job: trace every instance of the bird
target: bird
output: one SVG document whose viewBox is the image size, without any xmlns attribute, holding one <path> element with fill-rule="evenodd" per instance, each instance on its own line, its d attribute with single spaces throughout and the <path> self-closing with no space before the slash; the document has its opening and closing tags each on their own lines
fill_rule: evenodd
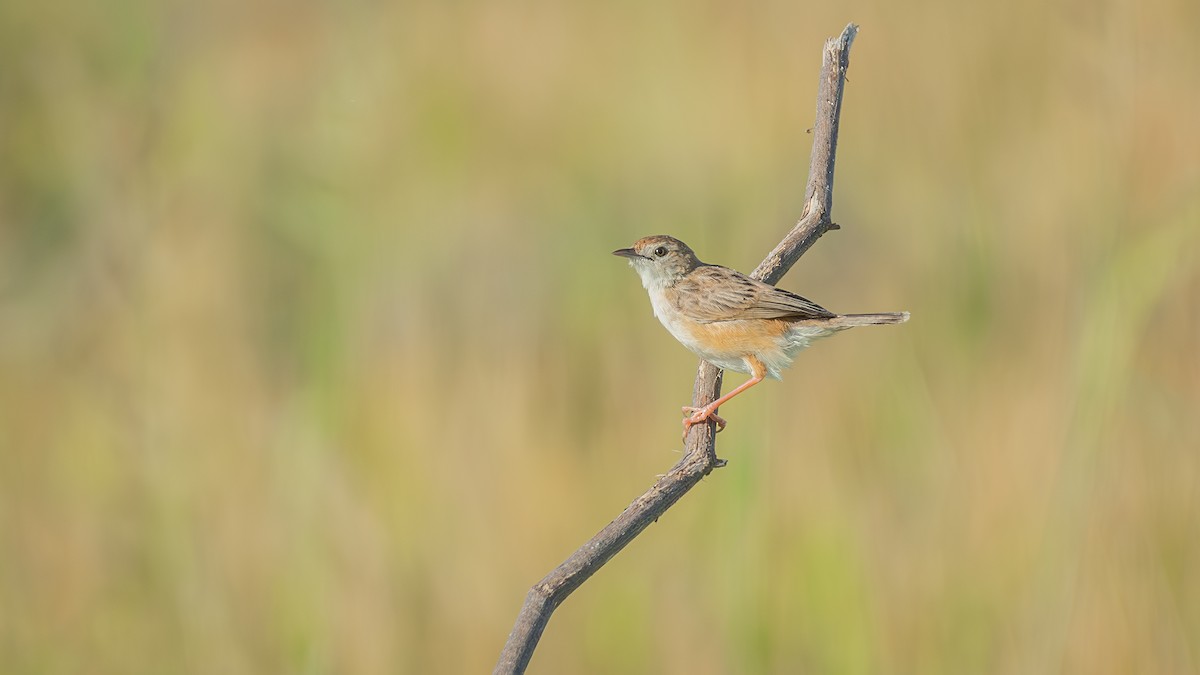
<svg viewBox="0 0 1200 675">
<path fill-rule="evenodd" d="M 790 366 L 796 354 L 816 340 L 856 326 L 905 323 L 911 315 L 907 312 L 837 314 L 799 295 L 758 280 L 730 268 L 702 262 L 688 245 L 670 235 L 657 235 L 640 238 L 630 247 L 613 251 L 613 255 L 624 257 L 638 274 L 650 298 L 654 314 L 673 337 L 697 356 L 722 369 L 750 375 L 749 380 L 704 407 L 683 406 L 684 438 L 693 425 L 712 419 L 720 432 L 728 422 L 716 414 L 720 406 L 767 378 L 781 379 L 783 370 Z"/>
</svg>

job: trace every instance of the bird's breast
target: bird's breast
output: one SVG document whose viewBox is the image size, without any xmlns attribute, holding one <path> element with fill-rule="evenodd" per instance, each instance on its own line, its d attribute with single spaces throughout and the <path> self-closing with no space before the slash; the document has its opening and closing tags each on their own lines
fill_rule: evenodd
<svg viewBox="0 0 1200 675">
<path fill-rule="evenodd" d="M 749 373 L 750 369 L 745 359 L 750 354 L 770 365 L 786 363 L 789 359 L 786 353 L 787 339 L 783 336 L 787 329 L 786 322 L 760 319 L 711 322 L 700 322 L 690 318 L 673 304 L 668 294 L 651 292 L 650 296 L 655 315 L 673 337 L 696 355 L 724 369 L 742 373 Z M 770 375 L 778 377 L 778 368 L 770 367 Z"/>
</svg>

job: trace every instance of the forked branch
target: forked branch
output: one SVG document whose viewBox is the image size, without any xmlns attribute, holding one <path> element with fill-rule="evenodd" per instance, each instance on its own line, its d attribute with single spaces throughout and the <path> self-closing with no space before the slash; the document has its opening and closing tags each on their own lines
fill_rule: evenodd
<svg viewBox="0 0 1200 675">
<path fill-rule="evenodd" d="M 686 437 L 683 457 L 675 466 L 598 533 L 561 564 L 531 588 L 495 667 L 494 674 L 523 673 L 553 612 L 569 595 L 708 474 L 726 463 L 715 454 L 716 423 L 711 421 L 693 426 Z M 831 220 L 834 168 L 840 113 L 851 45 L 857 33 L 857 25 L 849 24 L 838 38 L 831 38 L 825 42 L 818 92 L 812 155 L 803 211 L 800 220 L 754 271 L 751 276 L 775 284 L 817 239 L 828 230 L 837 228 Z M 701 360 L 695 382 L 692 406 L 702 407 L 720 397 L 721 370 Z"/>
</svg>

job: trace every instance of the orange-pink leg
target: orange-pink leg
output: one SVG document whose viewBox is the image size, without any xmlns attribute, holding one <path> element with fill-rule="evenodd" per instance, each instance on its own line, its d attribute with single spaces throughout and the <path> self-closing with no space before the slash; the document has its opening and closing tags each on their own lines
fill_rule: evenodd
<svg viewBox="0 0 1200 675">
<path fill-rule="evenodd" d="M 717 409 L 724 403 L 765 379 L 766 368 L 758 359 L 749 355 L 746 360 L 752 371 L 751 379 L 706 406 L 699 408 L 688 406 L 682 408 L 683 414 L 690 414 L 689 418 L 683 419 L 684 433 L 685 438 L 691 426 L 712 419 L 717 425 L 717 432 L 723 430 L 727 424 L 725 420 L 716 414 Z"/>
</svg>

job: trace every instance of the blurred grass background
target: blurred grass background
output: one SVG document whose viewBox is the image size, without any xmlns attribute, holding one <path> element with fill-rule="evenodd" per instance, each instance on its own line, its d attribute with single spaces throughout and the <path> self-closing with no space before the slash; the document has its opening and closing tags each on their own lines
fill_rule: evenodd
<svg viewBox="0 0 1200 675">
<path fill-rule="evenodd" d="M 1200 673 L 1200 6 L 1191 0 L 841 3 L 616 2 L 196 3 L 2 3 L 0 8 L 0 671 L 8 673 L 460 673 L 489 671 L 527 589 L 677 460 L 680 406 L 689 399 L 696 361 L 655 322 L 636 276 L 608 252 L 649 233 L 674 233 L 708 259 L 749 271 L 800 215 L 821 44 L 851 20 L 859 23 L 842 123 L 834 216 L 844 229 L 825 236 L 781 284 L 839 311 L 911 310 L 909 325 L 852 332 L 803 354 L 789 376 L 735 401 L 717 449 L 729 462 L 559 608 L 532 663 L 542 673 Z"/>
</svg>

